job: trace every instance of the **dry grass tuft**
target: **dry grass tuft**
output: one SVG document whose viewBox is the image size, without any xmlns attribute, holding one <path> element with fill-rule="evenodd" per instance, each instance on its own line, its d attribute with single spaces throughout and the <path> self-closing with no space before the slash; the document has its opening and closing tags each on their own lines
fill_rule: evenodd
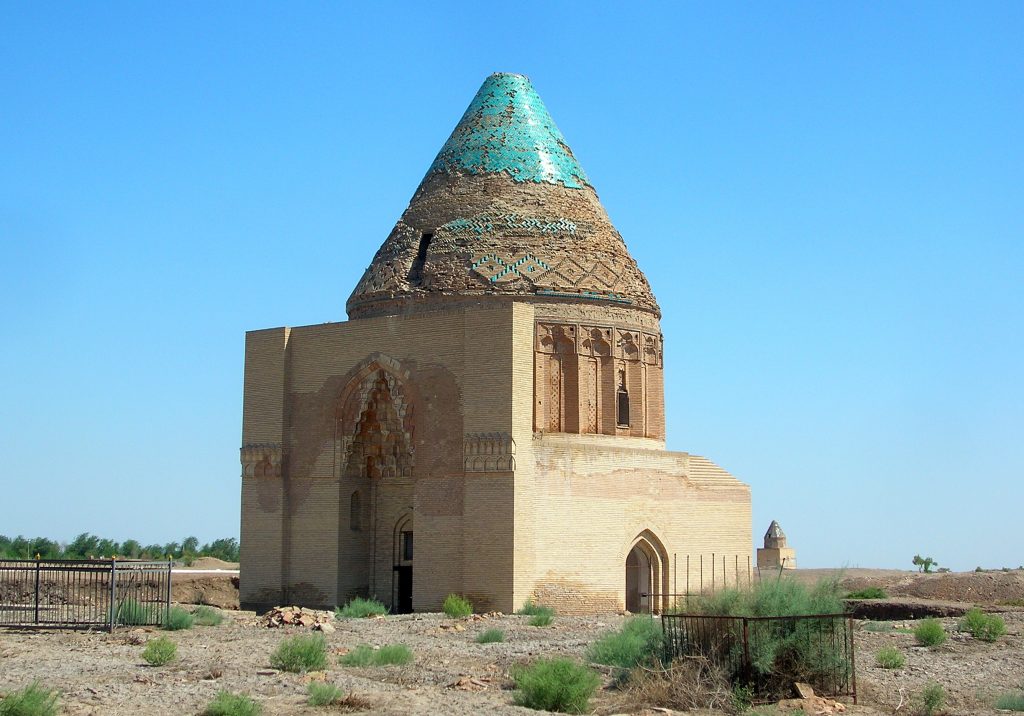
<svg viewBox="0 0 1024 716">
<path fill-rule="evenodd" d="M 623 688 L 632 706 L 639 708 L 660 707 L 686 711 L 706 709 L 735 713 L 735 708 L 732 688 L 725 673 L 711 664 L 705 657 L 677 659 L 667 666 L 641 667 L 634 669 Z"/>
</svg>

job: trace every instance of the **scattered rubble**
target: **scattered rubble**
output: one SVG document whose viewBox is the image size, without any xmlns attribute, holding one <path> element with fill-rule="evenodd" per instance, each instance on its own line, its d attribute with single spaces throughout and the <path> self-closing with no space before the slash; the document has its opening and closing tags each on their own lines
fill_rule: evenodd
<svg viewBox="0 0 1024 716">
<path fill-rule="evenodd" d="M 327 633 L 335 632 L 333 612 L 310 609 L 297 606 L 288 606 L 282 607 L 278 606 L 270 610 L 255 621 L 252 625 L 268 628 L 274 628 L 291 625 L 307 627 Z"/>
</svg>

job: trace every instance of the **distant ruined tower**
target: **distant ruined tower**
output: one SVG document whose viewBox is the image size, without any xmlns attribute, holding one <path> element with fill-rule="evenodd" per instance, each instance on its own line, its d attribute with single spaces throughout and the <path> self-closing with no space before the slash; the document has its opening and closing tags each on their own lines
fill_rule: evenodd
<svg viewBox="0 0 1024 716">
<path fill-rule="evenodd" d="M 796 563 L 795 550 L 787 546 L 787 539 L 778 522 L 773 519 L 764 537 L 764 547 L 757 550 L 757 569 L 796 569 Z"/>
<path fill-rule="evenodd" d="M 569 612 L 662 609 L 686 580 L 690 554 L 693 582 L 700 578 L 697 555 L 716 553 L 736 564 L 747 564 L 752 548 L 749 488 L 713 462 L 697 455 L 666 451 L 661 314 L 653 292 L 568 144 L 526 76 L 498 72 L 485 80 L 347 300 L 348 321 L 251 331 L 246 334 L 242 443 L 241 604 L 258 610 L 281 603 L 333 607 L 359 594 L 379 597 L 395 612 L 437 610 L 448 593 L 464 594 L 481 610 L 513 611 L 529 599 Z M 339 261 L 369 260 L 371 237 L 344 236 L 337 252 Z M 625 136 L 622 150 L 643 153 L 633 138 Z M 702 349 L 678 337 L 686 351 Z"/>
</svg>

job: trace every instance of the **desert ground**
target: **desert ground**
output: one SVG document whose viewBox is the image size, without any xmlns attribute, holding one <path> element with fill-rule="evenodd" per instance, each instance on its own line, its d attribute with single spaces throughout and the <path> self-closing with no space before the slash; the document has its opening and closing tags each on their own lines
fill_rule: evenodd
<svg viewBox="0 0 1024 716">
<path fill-rule="evenodd" d="M 307 682 L 322 678 L 359 697 L 362 707 L 347 709 L 350 714 L 521 714 L 538 713 L 514 705 L 510 668 L 541 657 L 560 655 L 582 658 L 592 641 L 623 623 L 624 615 L 559 616 L 550 627 L 530 627 L 525 616 L 479 615 L 457 620 L 438 614 L 415 614 L 333 622 L 336 630 L 326 635 L 331 663 L 325 672 L 301 675 L 271 670 L 269 656 L 283 638 L 310 631 L 308 626 L 267 627 L 254 613 L 237 610 L 237 577 L 224 573 L 175 574 L 174 600 L 186 606 L 202 602 L 222 608 L 227 619 L 219 626 L 171 632 L 148 628 L 122 628 L 114 632 L 0 630 L 0 694 L 37 681 L 61 691 L 63 714 L 118 716 L 198 714 L 220 689 L 250 695 L 263 705 L 265 714 L 316 714 L 325 710 L 305 705 Z M 848 708 L 853 713 L 915 713 L 913 698 L 928 681 L 940 682 L 950 695 L 942 714 L 995 713 L 994 699 L 999 694 L 1024 687 L 1024 571 L 929 574 L 881 570 L 846 569 L 841 575 L 843 587 L 852 590 L 881 585 L 891 596 L 871 608 L 887 610 L 887 626 L 859 618 L 856 639 L 858 705 Z M 337 656 L 362 643 L 377 646 L 402 642 L 415 652 L 413 664 L 356 669 L 337 664 Z M 1009 632 L 991 644 L 956 631 L 957 616 L 974 604 L 1002 614 Z M 591 704 L 596 714 L 659 713 L 614 686 L 612 670 L 599 666 L 605 683 Z M 916 646 L 910 630 L 917 618 L 938 613 L 951 638 L 932 650 Z M 163 667 L 148 667 L 140 656 L 147 640 L 163 634 L 178 643 L 178 659 Z M 875 666 L 875 652 L 885 645 L 897 646 L 907 657 L 904 669 L 886 670 Z M 475 635 L 494 626 L 506 632 L 504 643 L 476 644 Z M 835 574 L 830 570 L 798 570 L 783 577 L 810 581 Z"/>
</svg>

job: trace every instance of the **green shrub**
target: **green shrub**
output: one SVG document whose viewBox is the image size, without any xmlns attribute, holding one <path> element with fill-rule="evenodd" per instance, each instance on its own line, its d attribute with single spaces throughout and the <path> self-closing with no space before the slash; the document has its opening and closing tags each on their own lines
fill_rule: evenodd
<svg viewBox="0 0 1024 716">
<path fill-rule="evenodd" d="M 132 626 L 160 624 L 163 620 L 163 606 L 158 604 L 144 605 L 130 598 L 125 600 L 118 605 L 115 620 L 117 624 Z"/>
<path fill-rule="evenodd" d="M 443 603 L 442 610 L 446 616 L 453 618 L 460 618 L 468 616 L 473 613 L 473 607 L 470 601 L 459 595 L 453 594 L 449 594 L 445 599 Z"/>
<path fill-rule="evenodd" d="M 368 645 L 364 644 L 358 646 L 347 654 L 341 656 L 338 662 L 345 666 L 363 667 L 376 666 L 399 665 L 407 664 L 413 660 L 413 653 L 408 647 L 402 644 L 386 645 L 376 649 Z"/>
<path fill-rule="evenodd" d="M 307 702 L 313 706 L 326 706 L 331 705 L 339 701 L 343 698 L 343 692 L 338 686 L 325 682 L 313 681 L 308 684 L 307 690 L 308 698 Z"/>
<path fill-rule="evenodd" d="M 889 646 L 881 648 L 876 654 L 876 665 L 882 668 L 889 669 L 901 669 L 905 666 L 906 660 L 904 654 L 896 647 Z"/>
<path fill-rule="evenodd" d="M 146 646 L 142 654 L 142 658 L 149 664 L 153 666 L 162 666 L 170 662 L 175 658 L 177 649 L 176 643 L 166 637 L 159 637 L 149 641 Z"/>
<path fill-rule="evenodd" d="M 923 646 L 933 647 L 943 644 L 947 639 L 947 635 L 943 626 L 939 620 L 934 618 L 929 618 L 921 621 L 915 628 L 913 632 L 917 643 Z"/>
<path fill-rule="evenodd" d="M 1006 626 L 1004 621 L 1000 616 L 987 614 L 976 608 L 972 608 L 959 620 L 958 630 L 970 632 L 975 638 L 989 642 L 993 642 L 1006 633 Z"/>
<path fill-rule="evenodd" d="M 749 660 L 765 695 L 781 696 L 789 691 L 793 681 L 813 682 L 847 677 L 851 665 L 841 645 L 823 642 L 818 636 L 823 624 L 818 620 L 767 620 L 749 622 Z M 810 587 L 790 578 L 760 582 L 749 589 L 729 589 L 690 600 L 691 612 L 712 616 L 755 617 L 800 616 L 828 614 L 842 614 L 844 605 L 837 579 L 823 580 Z M 737 666 L 724 676 L 733 683 L 750 676 L 741 673 L 739 666 L 744 660 L 742 640 L 736 638 L 733 632 L 735 625 L 723 620 L 709 621 L 707 627 L 694 634 L 695 647 L 707 654 L 720 654 L 724 662 Z"/>
<path fill-rule="evenodd" d="M 388 614 L 388 608 L 382 603 L 375 599 L 369 599 L 357 597 L 350 600 L 345 606 L 335 608 L 335 619 L 352 618 L 364 618 Z"/>
<path fill-rule="evenodd" d="M 515 614 L 531 616 L 535 615 L 542 610 L 547 610 L 550 608 L 536 604 L 531 600 L 527 600 L 523 605 Z"/>
<path fill-rule="evenodd" d="M 553 609 L 548 607 L 538 607 L 528 621 L 528 625 L 536 627 L 545 627 L 550 625 L 554 620 L 555 613 Z"/>
<path fill-rule="evenodd" d="M 193 623 L 193 616 L 183 608 L 175 606 L 169 610 L 167 618 L 163 625 L 163 629 L 171 631 L 192 629 Z"/>
<path fill-rule="evenodd" d="M 690 606 L 693 613 L 722 616 L 788 616 L 844 613 L 844 606 L 836 580 L 822 580 L 810 588 L 795 580 L 783 579 L 760 582 L 751 589 L 725 589 L 718 592 L 693 599 Z"/>
<path fill-rule="evenodd" d="M 920 701 L 921 711 L 924 716 L 931 716 L 944 706 L 946 699 L 946 691 L 939 683 L 931 682 L 924 687 L 920 695 Z"/>
<path fill-rule="evenodd" d="M 864 623 L 862 628 L 866 631 L 871 632 L 889 632 L 893 631 L 893 626 L 891 622 L 877 621 L 869 621 Z"/>
<path fill-rule="evenodd" d="M 1010 692 L 999 696 L 995 704 L 995 709 L 1014 711 L 1019 712 L 1024 711 L 1024 692 Z"/>
<path fill-rule="evenodd" d="M 848 593 L 845 598 L 848 599 L 883 599 L 888 597 L 887 591 L 879 587 L 870 587 L 857 591 Z"/>
<path fill-rule="evenodd" d="M 302 635 L 291 637 L 281 642 L 271 656 L 270 661 L 272 667 L 280 670 L 297 673 L 322 669 L 327 666 L 326 643 L 323 634 L 307 635 Z"/>
<path fill-rule="evenodd" d="M 735 713 L 741 714 L 749 710 L 752 706 L 755 694 L 754 690 L 751 686 L 738 684 L 733 686 L 731 694 L 731 703 Z"/>
<path fill-rule="evenodd" d="M 475 642 L 482 644 L 503 642 L 505 639 L 505 634 L 501 629 L 495 628 L 490 628 L 477 635 Z"/>
<path fill-rule="evenodd" d="M 58 712 L 58 692 L 44 687 L 37 681 L 24 688 L 7 694 L 0 699 L 0 716 L 55 716 Z"/>
<path fill-rule="evenodd" d="M 568 713 L 583 713 L 587 711 L 589 700 L 600 684 L 600 679 L 598 675 L 581 664 L 565 658 L 541 659 L 528 666 L 517 669 L 512 674 L 517 689 L 514 699 L 516 704 L 527 708 Z"/>
<path fill-rule="evenodd" d="M 259 716 L 262 712 L 262 707 L 250 698 L 244 695 L 233 694 L 227 691 L 220 691 L 212 702 L 202 711 L 202 716 Z"/>
<path fill-rule="evenodd" d="M 193 613 L 194 623 L 201 626 L 218 626 L 223 622 L 224 616 L 219 610 L 209 606 L 203 605 L 196 607 Z"/>
<path fill-rule="evenodd" d="M 606 634 L 593 644 L 587 652 L 587 658 L 593 662 L 628 669 L 633 668 L 640 664 L 649 664 L 662 657 L 663 641 L 661 626 L 659 622 L 650 617 L 636 616 L 625 621 L 620 630 Z"/>
</svg>

